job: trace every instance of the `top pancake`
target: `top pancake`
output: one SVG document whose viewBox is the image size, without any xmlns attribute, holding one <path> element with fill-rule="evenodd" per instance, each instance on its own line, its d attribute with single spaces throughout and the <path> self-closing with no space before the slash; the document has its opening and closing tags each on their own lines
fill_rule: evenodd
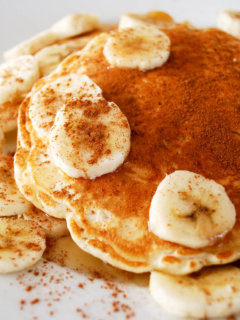
<svg viewBox="0 0 240 320">
<path fill-rule="evenodd" d="M 171 49 L 170 58 L 162 67 L 146 72 L 109 66 L 103 54 L 103 48 L 109 33 L 104 33 L 91 41 L 83 51 L 72 55 L 63 62 L 54 74 L 38 82 L 20 108 L 18 149 L 15 157 L 16 180 L 22 192 L 38 207 L 52 215 L 59 216 L 59 204 L 67 211 L 68 225 L 74 239 L 82 248 L 114 265 L 124 269 L 139 272 L 156 269 L 178 274 L 188 273 L 198 270 L 205 265 L 227 263 L 240 257 L 239 218 L 231 232 L 214 246 L 195 250 L 162 240 L 148 231 L 149 207 L 157 186 L 166 175 L 176 170 L 187 170 L 201 174 L 223 185 L 236 208 L 238 218 L 240 214 L 239 191 L 240 148 L 239 131 L 240 115 L 239 109 L 240 95 L 239 91 L 240 77 L 240 41 L 216 29 L 199 30 L 185 25 L 178 25 L 172 28 L 164 30 L 171 40 Z M 105 98 L 116 103 L 128 119 L 131 129 L 131 151 L 125 163 L 115 171 L 92 180 L 70 178 L 55 166 L 48 151 L 48 141 L 38 136 L 29 118 L 29 108 L 34 93 L 57 78 L 72 73 L 86 73 L 102 90 Z"/>
</svg>

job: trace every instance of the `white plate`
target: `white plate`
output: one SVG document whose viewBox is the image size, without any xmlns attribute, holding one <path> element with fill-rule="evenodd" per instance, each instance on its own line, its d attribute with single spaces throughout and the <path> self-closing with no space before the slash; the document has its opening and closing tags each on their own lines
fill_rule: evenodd
<svg viewBox="0 0 240 320">
<path fill-rule="evenodd" d="M 79 271 L 76 272 L 71 269 L 44 260 L 33 268 L 17 274 L 5 275 L 0 275 L 0 283 L 1 287 L 0 296 L 0 305 L 1 315 L 5 315 L 4 319 L 22 319 L 26 320 L 35 319 L 41 320 L 46 319 L 71 320 L 84 318 L 97 320 L 114 319 L 173 319 L 172 317 L 165 314 L 153 300 L 150 296 L 148 290 L 148 275 L 136 275 L 125 272 L 119 271 L 80 250 L 72 241 L 70 237 L 63 239 L 59 239 L 54 248 L 58 249 L 53 251 L 58 255 L 60 262 L 65 255 L 64 261 L 70 266 L 78 266 Z M 68 258 L 64 251 L 59 251 L 59 247 L 67 247 Z"/>
<path fill-rule="evenodd" d="M 135 276 L 119 271 L 84 253 L 74 245 L 68 238 L 67 240 L 59 240 L 60 244 L 64 241 L 67 246 L 71 248 L 69 252 L 70 256 L 64 258 L 69 266 L 79 265 L 79 272 L 49 262 L 45 264 L 43 261 L 31 270 L 16 274 L 0 276 L 0 319 L 17 320 L 43 320 L 48 319 L 59 320 L 90 319 L 94 320 L 107 319 L 159 319 L 170 320 L 176 319 L 163 311 L 150 297 L 147 284 L 148 276 Z M 74 12 L 94 12 L 99 14 L 104 21 L 115 21 L 122 12 L 143 12 L 151 10 L 161 10 L 169 12 L 178 21 L 188 20 L 197 26 L 215 25 L 218 12 L 224 9 L 229 8 L 240 10 L 239 0 L 216 1 L 203 0 L 199 1 L 187 0 L 171 0 L 159 2 L 153 0 L 141 1 L 120 0 L 122 1 L 105 0 L 97 1 L 90 0 L 82 2 L 73 0 L 63 1 L 52 0 L 32 1 L 6 1 L 0 0 L 1 7 L 0 14 L 0 52 L 36 33 L 67 13 Z M 92 275 L 93 270 L 111 278 L 107 280 L 98 274 Z M 64 252 L 56 251 L 61 259 Z"/>
</svg>

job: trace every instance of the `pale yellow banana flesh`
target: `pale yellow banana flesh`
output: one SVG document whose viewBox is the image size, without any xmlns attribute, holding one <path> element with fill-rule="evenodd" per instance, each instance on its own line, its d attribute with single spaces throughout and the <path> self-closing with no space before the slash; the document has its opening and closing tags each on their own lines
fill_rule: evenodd
<svg viewBox="0 0 240 320">
<path fill-rule="evenodd" d="M 145 71 L 160 67 L 167 61 L 170 53 L 170 40 L 166 34 L 153 25 L 144 24 L 136 27 L 126 28 L 119 31 L 113 31 L 109 38 L 108 38 L 103 51 L 108 62 L 114 67 L 125 68 L 138 69 L 142 71 Z"/>
<path fill-rule="evenodd" d="M 217 23 L 218 28 L 219 28 L 228 33 L 238 38 L 240 38 L 240 11 L 226 10 L 219 13 Z"/>
<path fill-rule="evenodd" d="M 128 28 L 135 28 L 144 24 L 152 24 L 160 28 L 167 28 L 171 27 L 175 25 L 174 19 L 167 13 L 162 11 L 152 11 L 145 14 L 125 13 L 120 18 L 118 27 L 120 31 L 121 30 Z"/>
<path fill-rule="evenodd" d="M 39 74 L 38 65 L 36 59 L 30 55 L 24 55 L 6 62 L 0 65 L 0 104 L 3 104 L 7 102 L 21 101 L 24 96 L 31 88 L 34 82 L 39 78 Z"/>
<path fill-rule="evenodd" d="M 20 215 L 32 209 L 32 204 L 24 198 L 24 197 L 18 189 L 14 177 L 13 162 L 13 158 L 10 156 L 0 155 L 0 195 L 1 193 L 0 202 L 0 217 L 9 216 Z"/>
<path fill-rule="evenodd" d="M 9 273 L 19 271 L 31 266 L 38 262 L 41 258 L 46 246 L 45 239 L 45 234 L 42 228 L 37 224 L 32 221 L 27 221 L 22 219 L 14 218 L 0 218 L 0 273 Z"/>
<path fill-rule="evenodd" d="M 202 176 L 189 171 L 179 170 L 167 175 L 159 185 L 151 203 L 149 223 L 149 229 L 162 239 L 190 247 L 195 248 L 199 248 L 212 245 L 221 237 L 225 236 L 234 226 L 236 219 L 236 211 L 223 186 L 219 185 L 215 181 L 207 179 Z"/>
<path fill-rule="evenodd" d="M 168 312 L 181 317 L 200 318 L 206 318 L 227 317 L 240 311 L 240 269 L 233 266 L 222 266 L 220 267 L 213 267 L 204 269 L 196 274 L 185 276 L 174 276 L 158 272 L 152 272 L 150 278 L 150 292 L 153 298 Z"/>
<path fill-rule="evenodd" d="M 97 177 L 115 170 L 125 161 L 130 149 L 130 128 L 127 119 L 116 104 L 105 100 L 101 94 L 101 90 L 91 79 L 86 76 L 82 76 L 72 75 L 72 84 L 76 82 L 81 95 L 77 95 L 71 99 L 59 109 L 56 115 L 55 121 L 50 133 L 49 140 L 50 148 L 56 165 L 62 169 L 68 176 L 77 178 L 80 177 L 94 179 Z M 101 144 L 101 150 L 98 148 Z"/>
<path fill-rule="evenodd" d="M 29 211 L 24 214 L 23 215 L 24 219 L 28 220 L 33 221 L 37 224 L 43 229 L 45 233 L 47 238 L 59 238 L 65 236 L 69 234 L 69 232 L 67 228 L 66 221 L 65 219 L 60 219 L 52 217 L 41 211 L 35 208 L 34 210 Z"/>
</svg>

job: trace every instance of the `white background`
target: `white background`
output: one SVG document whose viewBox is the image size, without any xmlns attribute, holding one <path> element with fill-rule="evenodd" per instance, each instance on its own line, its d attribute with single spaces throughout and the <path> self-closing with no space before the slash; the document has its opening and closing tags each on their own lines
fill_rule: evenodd
<svg viewBox="0 0 240 320">
<path fill-rule="evenodd" d="M 115 21 L 121 13 L 128 12 L 143 12 L 151 10 L 160 10 L 169 12 L 177 21 L 188 20 L 197 26 L 201 26 L 214 25 L 216 21 L 217 15 L 220 11 L 227 8 L 240 10 L 240 0 L 202 0 L 198 1 L 194 0 L 120 0 L 41 0 L 0 0 L 0 53 L 8 48 L 41 30 L 48 27 L 52 23 L 63 16 L 69 13 L 80 12 L 90 12 L 98 14 L 103 21 L 110 22 Z"/>
</svg>

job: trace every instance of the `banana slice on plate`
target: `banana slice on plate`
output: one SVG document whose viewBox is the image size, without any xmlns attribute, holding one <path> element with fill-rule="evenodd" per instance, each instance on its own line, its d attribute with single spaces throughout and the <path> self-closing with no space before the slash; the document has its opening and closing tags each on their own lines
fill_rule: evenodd
<svg viewBox="0 0 240 320">
<path fill-rule="evenodd" d="M 220 238 L 226 235 L 234 226 L 236 218 L 236 213 L 235 208 L 228 196 L 223 186 L 198 174 L 189 171 L 179 170 L 167 175 L 159 185 L 151 203 L 150 209 L 149 226 L 150 231 L 151 231 L 162 239 L 184 245 L 193 248 L 199 248 L 212 245 Z"/>
<path fill-rule="evenodd" d="M 24 219 L 27 220 L 33 221 L 41 226 L 45 233 L 47 238 L 59 238 L 68 235 L 69 233 L 65 219 L 60 219 L 52 217 L 48 215 L 42 211 L 36 208 L 33 209 L 23 214 Z"/>
<path fill-rule="evenodd" d="M 18 189 L 14 179 L 13 158 L 9 156 L 1 155 L 0 158 L 0 217 L 7 216 L 20 215 L 28 211 L 32 208 L 32 204 L 24 198 Z"/>
<path fill-rule="evenodd" d="M 196 274 L 185 276 L 174 276 L 158 272 L 152 272 L 150 278 L 150 292 L 153 298 L 168 312 L 181 317 L 187 317 L 203 319 L 215 317 L 224 317 L 229 316 L 240 311 L 240 269 L 234 266 L 222 266 L 220 267 L 213 267 L 204 269 Z"/>
<path fill-rule="evenodd" d="M 51 44 L 59 40 L 68 38 L 73 37 L 92 30 L 99 26 L 99 19 L 97 16 L 90 14 L 73 14 L 65 17 L 60 20 L 47 30 L 43 31 L 29 39 L 21 43 L 9 50 L 4 53 L 4 58 L 7 60 L 14 58 L 20 55 L 35 54 L 39 50 L 46 46 Z"/>
<path fill-rule="evenodd" d="M 128 28 L 135 28 L 144 25 L 148 24 L 152 24 L 157 26 L 161 28 L 168 28 L 174 26 L 175 24 L 174 20 L 168 13 L 160 11 L 152 11 L 145 14 L 125 13 L 120 18 L 118 27 L 120 31 L 121 30 Z"/>
<path fill-rule="evenodd" d="M 46 247 L 45 238 L 45 234 L 42 228 L 37 224 L 32 221 L 27 221 L 22 219 L 14 218 L 0 218 L 0 273 L 9 273 L 19 271 L 24 269 L 33 265 L 40 260 L 44 251 Z"/>
<path fill-rule="evenodd" d="M 229 33 L 238 38 L 240 38 L 240 11 L 225 10 L 220 13 L 218 17 L 217 24 L 218 28 L 228 33 Z"/>
<path fill-rule="evenodd" d="M 62 169 L 68 176 L 76 178 L 82 177 L 92 179 L 113 171 L 123 163 L 129 153 L 130 147 L 130 128 L 126 117 L 115 103 L 106 101 L 103 97 L 101 89 L 87 76 L 72 75 L 71 87 L 73 98 L 68 100 L 57 113 L 54 124 L 51 130 L 49 140 L 51 152 L 56 165 Z M 82 95 L 76 96 L 73 88 L 75 82 L 77 88 Z"/>
<path fill-rule="evenodd" d="M 150 70 L 162 66 L 167 61 L 170 54 L 170 39 L 166 34 L 153 25 L 142 25 L 135 28 L 127 28 L 120 31 L 113 31 L 108 38 L 103 51 L 107 60 L 113 67 L 137 69 L 144 71 Z"/>
<path fill-rule="evenodd" d="M 0 104 L 4 104 L 5 102 L 17 100 L 21 101 L 23 97 L 31 88 L 33 84 L 39 77 L 38 63 L 34 57 L 30 55 L 24 55 L 12 60 L 6 62 L 0 65 Z"/>
</svg>

